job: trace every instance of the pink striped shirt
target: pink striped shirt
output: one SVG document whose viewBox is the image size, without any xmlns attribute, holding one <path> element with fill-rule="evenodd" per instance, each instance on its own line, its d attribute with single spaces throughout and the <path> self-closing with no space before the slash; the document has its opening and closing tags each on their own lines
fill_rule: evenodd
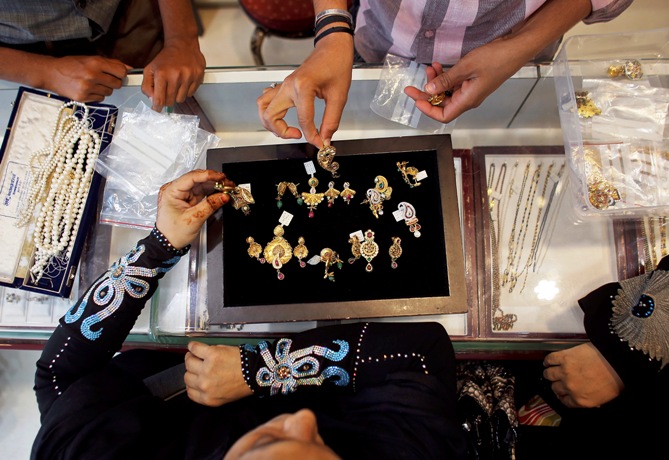
<svg viewBox="0 0 669 460">
<path fill-rule="evenodd" d="M 426 63 L 436 61 L 445 64 L 453 64 L 470 51 L 508 33 L 540 8 L 547 0 L 361 0 L 356 22 L 355 46 L 358 52 L 366 62 L 380 63 L 388 53 Z M 584 19 L 585 23 L 603 22 L 615 18 L 631 4 L 633 0 L 592 0 L 592 13 Z M 557 48 L 557 42 L 547 53 L 550 59 Z"/>
</svg>

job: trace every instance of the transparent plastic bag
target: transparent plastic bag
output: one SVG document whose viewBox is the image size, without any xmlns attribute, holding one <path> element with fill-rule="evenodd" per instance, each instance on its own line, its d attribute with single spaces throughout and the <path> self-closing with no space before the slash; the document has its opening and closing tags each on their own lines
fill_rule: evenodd
<svg viewBox="0 0 669 460">
<path fill-rule="evenodd" d="M 135 228 L 151 228 L 155 220 L 157 208 L 157 196 L 162 185 L 201 165 L 205 151 L 218 146 L 220 140 L 216 135 L 198 128 L 199 120 L 198 116 L 161 113 L 155 112 L 141 102 L 136 109 L 123 114 L 122 123 L 115 134 L 109 148 L 105 150 L 96 163 L 96 170 L 106 178 L 100 221 L 105 224 Z"/>
<path fill-rule="evenodd" d="M 430 118 L 417 109 L 413 100 L 404 93 L 404 87 L 413 86 L 422 89 L 427 82 L 426 70 L 427 66 L 408 59 L 388 54 L 385 59 L 384 66 L 375 95 L 370 105 L 371 110 L 381 117 L 419 130 L 435 134 L 451 133 L 454 127 L 455 121 L 445 124 Z"/>
</svg>

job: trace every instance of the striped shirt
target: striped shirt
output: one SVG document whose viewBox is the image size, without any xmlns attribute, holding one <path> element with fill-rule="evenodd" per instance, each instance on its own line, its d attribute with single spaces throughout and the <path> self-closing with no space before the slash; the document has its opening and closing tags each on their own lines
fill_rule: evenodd
<svg viewBox="0 0 669 460">
<path fill-rule="evenodd" d="M 453 64 L 470 51 L 508 33 L 540 8 L 547 0 L 360 0 L 360 7 L 357 13 L 355 43 L 356 50 L 367 63 L 382 63 L 387 53 L 429 64 L 434 61 L 444 64 Z M 585 24 L 612 20 L 631 4 L 633 0 L 592 0 L 592 13 L 583 20 Z M 557 48 L 557 42 L 552 48 L 552 54 Z"/>
</svg>

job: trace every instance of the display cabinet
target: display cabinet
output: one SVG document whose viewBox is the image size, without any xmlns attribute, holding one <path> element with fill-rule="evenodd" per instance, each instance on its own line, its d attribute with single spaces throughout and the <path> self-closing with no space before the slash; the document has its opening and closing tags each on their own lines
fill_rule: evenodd
<svg viewBox="0 0 669 460">
<path fill-rule="evenodd" d="M 521 69 L 480 106 L 459 118 L 449 136 L 448 164 L 430 159 L 440 186 L 424 184 L 430 195 L 414 203 L 425 235 L 415 239 L 403 222 L 395 222 L 391 215 L 399 201 L 390 202 L 385 217 L 410 250 L 409 242 L 428 241 L 428 233 L 437 232 L 444 237 L 431 243 L 438 249 L 418 248 L 397 260 L 400 267 L 414 263 L 411 276 L 387 279 L 399 288 L 420 288 L 421 264 L 410 259 L 419 253 L 436 265 L 428 267 L 450 288 L 429 294 L 442 302 L 413 303 L 405 299 L 417 297 L 416 291 L 392 294 L 411 308 L 398 312 L 384 304 L 385 311 L 370 309 L 334 315 L 315 313 L 316 305 L 280 318 L 268 313 L 271 303 L 265 302 L 257 319 L 220 316 L 221 284 L 225 289 L 225 273 L 216 281 L 212 260 L 234 245 L 223 241 L 236 229 L 225 230 L 227 220 L 241 224 L 234 244 L 239 246 L 241 257 L 229 263 L 269 283 L 296 281 L 290 287 L 298 289 L 300 270 L 310 270 L 309 289 L 321 287 L 327 291 L 345 284 L 347 270 L 357 267 L 361 285 L 365 282 L 364 262 L 334 272 L 335 282 L 324 279 L 324 264 L 300 268 L 295 259 L 284 281 L 277 281 L 276 271 L 247 256 L 248 243 L 236 240 L 250 236 L 268 243 L 275 225 L 241 226 L 263 216 L 259 204 L 249 217 L 231 208 L 224 211 L 223 225 L 215 218 L 209 222 L 187 258 L 167 274 L 128 339 L 128 345 L 183 346 L 192 336 L 212 343 L 273 336 L 336 321 L 367 319 L 378 321 L 440 321 L 452 335 L 459 355 L 484 357 L 536 355 L 584 339 L 578 298 L 601 284 L 645 270 L 666 251 L 665 221 L 660 215 L 638 220 L 628 219 L 580 220 L 570 208 L 564 150 L 551 66 L 529 66 Z M 194 98 L 174 109 L 200 116 L 200 126 L 220 136 L 220 150 L 213 150 L 207 164 L 241 176 L 248 176 L 247 162 L 259 159 L 250 155 L 245 162 L 223 162 L 221 152 L 257 152 L 307 149 L 301 141 L 281 141 L 262 128 L 254 102 L 264 87 L 287 76 L 292 68 L 261 69 L 209 69 Z M 376 116 L 369 108 L 382 70 L 377 67 L 355 68 L 349 98 L 333 146 L 341 145 L 339 191 L 348 173 L 357 175 L 356 193 L 364 194 L 380 173 L 373 162 L 347 167 L 347 150 L 356 145 L 372 146 L 376 153 L 384 150 L 410 152 L 413 142 L 419 147 L 433 136 Z M 79 286 L 86 286 L 147 231 L 97 224 L 90 228 L 79 268 Z M 1 341 L 17 346 L 33 346 L 45 340 L 57 314 L 55 305 L 49 314 L 23 315 L 2 304 Z M 131 75 L 124 86 L 105 101 L 122 111 L 145 99 L 140 92 L 141 76 Z M 0 81 L 0 125 L 6 125 L 18 86 Z M 268 177 L 257 190 L 265 188 L 272 221 L 278 221 L 276 177 Z M 412 192 L 396 170 L 399 157 L 393 157 L 386 178 L 393 174 L 392 189 Z M 392 274 L 387 248 L 372 264 Z M 293 206 L 292 195 L 283 195 L 288 208 L 305 220 L 306 208 Z M 447 277 L 457 273 L 457 307 L 446 298 L 454 286 Z M 345 264 L 351 253 L 346 241 L 336 247 Z M 300 177 L 289 179 L 305 191 L 308 178 L 302 169 Z M 370 208 L 357 202 L 358 212 L 375 222 Z M 419 206 L 432 206 L 442 214 L 434 220 Z M 328 177 L 319 170 L 319 191 L 327 189 Z M 320 203 L 314 220 L 327 215 L 327 204 Z M 434 268 L 445 262 L 459 265 L 442 272 Z M 318 241 L 309 254 L 317 253 L 327 245 Z M 297 125 L 294 111 L 288 112 L 287 123 Z M 291 246 L 296 244 L 298 235 L 290 226 Z M 344 233 L 369 229 L 361 224 Z M 322 101 L 317 101 L 316 113 L 322 112 Z M 413 166 L 417 156 L 405 159 Z M 254 298 L 251 308 L 263 303 Z M 76 288 L 69 301 L 80 294 Z M 223 238 L 214 241 L 212 232 Z M 14 292 L 5 288 L 4 297 Z M 342 201 L 333 206 L 346 207 Z"/>
</svg>

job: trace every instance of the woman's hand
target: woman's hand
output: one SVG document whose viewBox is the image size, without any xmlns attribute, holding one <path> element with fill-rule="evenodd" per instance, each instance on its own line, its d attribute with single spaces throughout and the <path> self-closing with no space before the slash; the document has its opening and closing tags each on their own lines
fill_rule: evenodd
<svg viewBox="0 0 669 460">
<path fill-rule="evenodd" d="M 241 367 L 241 358 L 239 349 L 235 346 L 220 345 L 212 346 L 198 342 L 189 342 L 188 347 L 189 351 L 185 357 L 186 372 L 184 378 L 189 398 L 195 402 L 208 406 L 216 407 L 243 398 L 253 393 L 244 380 Z"/>
<path fill-rule="evenodd" d="M 551 382 L 551 388 L 561 402 L 566 406 L 572 408 L 590 408 L 597 407 L 614 399 L 623 391 L 624 385 L 617 373 L 592 343 L 588 342 L 571 348 L 551 353 L 544 358 L 544 367 L 543 376 Z"/>
<path fill-rule="evenodd" d="M 158 207 L 156 225 L 158 229 L 176 249 L 180 249 L 188 245 L 197 237 L 204 222 L 218 209 L 228 202 L 230 198 L 228 194 L 216 192 L 214 187 L 217 182 L 227 186 L 234 186 L 233 182 L 227 179 L 224 173 L 211 170 L 195 170 L 185 174 L 161 187 L 158 197 Z"/>
</svg>

